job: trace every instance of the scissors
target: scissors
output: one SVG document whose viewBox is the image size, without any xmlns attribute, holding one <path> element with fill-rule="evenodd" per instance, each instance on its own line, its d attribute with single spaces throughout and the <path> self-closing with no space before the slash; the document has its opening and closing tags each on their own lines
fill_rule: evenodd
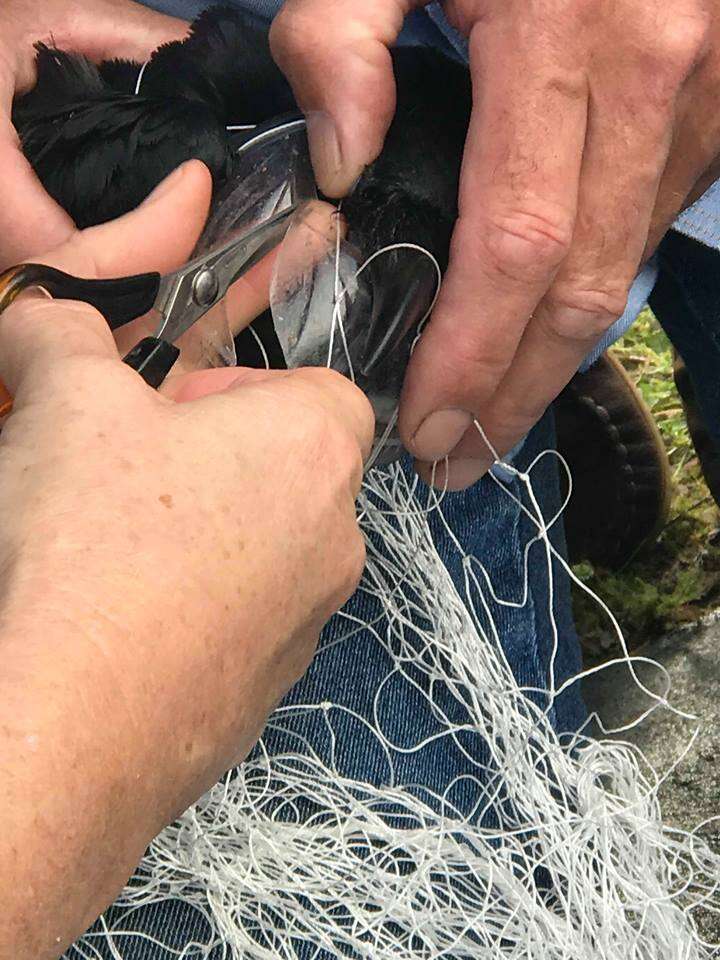
<svg viewBox="0 0 720 960">
<path fill-rule="evenodd" d="M 282 240 L 290 216 L 299 208 L 299 202 L 293 202 L 255 228 L 195 258 L 176 271 L 162 276 L 156 272 L 114 279 L 92 280 L 82 279 L 45 265 L 25 262 L 0 273 L 0 314 L 23 292 L 31 288 L 40 288 L 53 298 L 79 300 L 90 304 L 102 313 L 111 329 L 115 330 L 153 309 L 160 314 L 160 323 L 154 335 L 143 338 L 124 358 L 124 362 L 139 373 L 147 384 L 155 388 L 161 385 L 181 353 L 174 343 L 216 304 L 222 300 L 230 286 L 247 272 Z M 0 380 L 0 418 L 12 410 L 13 398 Z"/>
</svg>

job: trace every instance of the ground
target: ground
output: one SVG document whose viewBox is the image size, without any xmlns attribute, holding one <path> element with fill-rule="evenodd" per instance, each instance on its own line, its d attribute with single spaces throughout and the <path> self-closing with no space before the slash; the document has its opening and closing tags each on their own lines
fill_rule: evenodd
<svg viewBox="0 0 720 960">
<path fill-rule="evenodd" d="M 670 772 L 659 791 L 666 824 L 689 830 L 720 812 L 720 536 L 717 532 L 718 514 L 703 482 L 685 426 L 679 400 L 672 381 L 670 347 L 648 310 L 616 351 L 653 410 L 662 431 L 674 470 L 674 489 L 670 519 L 664 530 L 622 572 L 611 574 L 584 566 L 581 575 L 608 603 L 620 621 L 631 649 L 663 664 L 671 677 L 671 702 L 699 719 L 686 722 L 661 709 L 625 737 L 638 745 L 658 773 Z M 590 710 L 597 710 L 606 726 L 619 726 L 643 710 L 649 701 L 638 689 L 625 665 L 604 670 L 585 682 L 584 691 Z M 604 619 L 583 600 L 576 607 L 579 629 L 585 643 L 588 665 L 615 653 L 616 643 Z M 696 918 L 703 933 L 710 942 L 720 942 L 720 916 L 701 911 Z M 706 826 L 700 832 L 720 854 L 720 821 Z M 642 677 L 652 689 L 657 689 L 658 671 Z M 695 730 L 698 736 L 688 753 L 684 753 Z"/>
<path fill-rule="evenodd" d="M 685 424 L 682 408 L 672 379 L 672 358 L 670 345 L 648 309 L 614 350 L 639 387 L 651 409 L 665 441 L 673 471 L 674 487 L 669 521 L 654 541 L 644 547 L 624 569 L 612 574 L 583 564 L 575 570 L 593 589 L 600 593 L 619 619 L 631 648 L 660 637 L 678 625 L 695 621 L 720 606 L 720 534 L 715 533 L 720 522 L 717 510 L 704 483 Z M 579 631 L 590 656 L 604 657 L 611 653 L 615 642 L 606 620 L 595 604 L 586 602 L 579 593 L 575 610 Z"/>
<path fill-rule="evenodd" d="M 717 655 L 720 644 L 720 613 L 714 613 L 700 623 L 683 627 L 636 651 L 662 663 L 669 673 L 672 684 L 671 702 L 685 712 L 696 716 L 697 720 L 685 721 L 662 709 L 657 711 L 633 731 L 622 736 L 638 745 L 656 772 L 662 775 L 670 771 L 659 792 L 664 819 L 668 825 L 692 831 L 705 821 L 720 814 L 720 660 Z M 623 725 L 646 709 L 650 701 L 637 687 L 625 666 L 617 666 L 596 674 L 585 682 L 584 691 L 586 701 L 591 711 L 597 711 L 606 727 Z M 720 943 L 720 916 L 705 911 L 697 914 L 698 923 L 707 940 Z M 713 822 L 699 831 L 715 851 L 720 853 L 720 822 Z M 650 689 L 657 690 L 660 679 L 657 671 L 637 669 L 643 681 Z M 689 751 L 688 746 L 696 730 L 698 735 Z"/>
</svg>

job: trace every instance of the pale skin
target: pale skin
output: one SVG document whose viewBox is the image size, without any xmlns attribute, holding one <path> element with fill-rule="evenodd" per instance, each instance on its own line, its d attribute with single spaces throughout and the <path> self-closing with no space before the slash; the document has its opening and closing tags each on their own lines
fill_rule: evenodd
<svg viewBox="0 0 720 960">
<path fill-rule="evenodd" d="M 490 462 L 488 450 L 470 421 L 476 416 L 501 454 L 508 451 L 532 426 L 604 332 L 623 311 L 631 280 L 679 211 L 716 177 L 720 145 L 720 4 L 715 0 L 449 0 L 443 5 L 449 21 L 468 38 L 475 104 L 465 151 L 451 262 L 434 316 L 412 360 L 406 380 L 400 420 L 403 437 L 427 478 L 432 460 L 450 455 L 449 486 L 463 487 L 480 477 Z M 379 151 L 394 109 L 394 86 L 387 49 L 399 32 L 405 14 L 424 0 L 288 0 L 272 27 L 273 54 L 289 76 L 303 109 L 322 112 L 326 120 L 312 130 L 315 167 L 321 184 L 330 195 L 341 195 Z M 435 482 L 445 483 L 445 466 L 439 464 Z"/>
<path fill-rule="evenodd" d="M 468 37 L 475 103 L 466 148 L 450 265 L 436 310 L 408 370 L 399 421 L 403 438 L 426 480 L 434 460 L 450 459 L 436 468 L 435 483 L 467 487 L 485 472 L 492 458 L 471 422 L 477 417 L 501 454 L 510 450 L 539 417 L 622 310 L 633 278 L 679 211 L 702 192 L 717 175 L 720 146 L 720 3 L 716 0 L 448 0 L 443 7 L 452 24 Z M 394 110 L 395 94 L 388 48 L 399 34 L 405 15 L 424 0 L 287 0 L 271 31 L 273 52 L 310 117 L 311 150 L 319 184 L 330 197 L 343 195 L 380 150 Z M 8 118 L 12 95 L 32 83 L 32 45 L 40 24 L 61 45 L 96 57 L 125 53 L 141 59 L 161 40 L 183 35 L 186 25 L 125 0 L 6 0 L 0 13 L 0 107 L 6 110 L 0 135 L 0 162 L 7 187 L 0 216 L 0 264 L 9 262 L 66 237 L 73 228 L 66 215 L 47 199 L 18 150 Z"/>
<path fill-rule="evenodd" d="M 177 373 L 156 393 L 125 365 L 104 320 L 91 307 L 25 294 L 0 317 L 0 375 L 13 392 L 16 404 L 0 436 L 0 818 L 0 959 L 48 960 L 61 954 L 117 895 L 152 837 L 245 755 L 260 733 L 268 713 L 307 666 L 323 624 L 356 587 L 365 556 L 353 506 L 374 427 L 366 398 L 347 380 L 327 370 L 245 371 L 236 368 Z M 170 268 L 185 260 L 204 222 L 210 196 L 210 174 L 194 161 L 161 185 L 142 207 L 118 221 L 80 233 L 40 259 L 89 277 Z"/>
<path fill-rule="evenodd" d="M 17 400 L 0 442 L 0 574 L 1 580 L 0 775 L 0 959 L 41 960 L 58 956 L 117 893 L 153 835 L 248 751 L 272 706 L 307 665 L 321 624 L 354 588 L 364 558 L 352 503 L 373 429 L 368 406 L 351 385 L 324 371 L 266 374 L 230 370 L 180 375 L 157 395 L 121 364 L 104 321 L 88 308 L 31 298 L 17 303 L 0 321 L 0 374 Z M 501 453 L 514 446 L 571 376 L 582 358 L 621 311 L 634 274 L 682 207 L 715 177 L 720 141 L 718 102 L 720 9 L 716 0 L 448 0 L 444 9 L 469 40 L 475 96 L 450 267 L 440 301 L 407 375 L 400 422 L 405 441 L 426 477 L 432 460 L 449 456 L 449 474 L 441 463 L 435 482 L 461 488 L 483 475 L 490 457 L 470 423 L 477 416 Z M 173 267 L 189 254 L 208 207 L 208 177 L 197 167 L 162 198 L 115 224 L 79 235 L 68 215 L 48 198 L 22 156 L 9 118 L 12 97 L 33 84 L 33 41 L 45 38 L 97 60 L 116 55 L 142 60 L 160 43 L 183 36 L 188 25 L 126 0 L 4 0 L 0 9 L 0 267 L 53 249 L 47 260 L 69 270 L 102 276 Z M 309 130 L 316 175 L 328 195 L 341 196 L 380 150 L 395 104 L 388 52 L 412 0 L 290 0 L 272 30 L 273 49 L 304 108 L 326 118 Z"/>
</svg>

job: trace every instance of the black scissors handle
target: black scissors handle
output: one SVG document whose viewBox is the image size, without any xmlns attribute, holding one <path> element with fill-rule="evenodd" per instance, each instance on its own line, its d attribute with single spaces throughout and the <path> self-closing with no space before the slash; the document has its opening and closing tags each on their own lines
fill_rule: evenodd
<svg viewBox="0 0 720 960">
<path fill-rule="evenodd" d="M 156 389 L 162 384 L 181 353 L 179 348 L 168 341 L 152 336 L 144 337 L 123 359 L 125 363 L 138 372 L 147 384 Z"/>
<path fill-rule="evenodd" d="M 161 278 L 159 273 L 149 273 L 115 279 L 93 280 L 79 278 L 42 264 L 25 263 L 11 268 L 0 275 L 0 313 L 11 304 L 22 291 L 39 286 L 54 298 L 82 301 L 92 305 L 102 313 L 111 329 L 115 330 L 149 311 L 154 305 L 158 292 Z"/>
<path fill-rule="evenodd" d="M 161 278 L 159 273 L 149 273 L 116 279 L 92 280 L 78 278 L 43 264 L 25 263 L 11 268 L 0 274 L 0 314 L 24 291 L 34 287 L 41 288 L 54 298 L 86 302 L 102 313 L 111 329 L 115 330 L 146 313 L 155 305 Z M 172 344 L 153 337 L 143 339 L 124 359 L 126 363 L 139 372 L 148 384 L 156 388 L 162 383 L 180 353 Z M 11 412 L 13 398 L 0 380 L 0 418 Z"/>
</svg>

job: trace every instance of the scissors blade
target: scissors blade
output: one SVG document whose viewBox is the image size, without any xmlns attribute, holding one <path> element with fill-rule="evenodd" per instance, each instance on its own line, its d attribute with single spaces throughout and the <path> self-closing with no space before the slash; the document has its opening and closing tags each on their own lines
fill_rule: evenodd
<svg viewBox="0 0 720 960">
<path fill-rule="evenodd" d="M 229 287 L 246 273 L 281 241 L 289 218 L 300 206 L 295 202 L 243 236 L 234 238 L 191 261 L 178 270 L 161 278 L 155 305 L 162 319 L 155 336 L 173 343 L 225 296 Z"/>
</svg>

